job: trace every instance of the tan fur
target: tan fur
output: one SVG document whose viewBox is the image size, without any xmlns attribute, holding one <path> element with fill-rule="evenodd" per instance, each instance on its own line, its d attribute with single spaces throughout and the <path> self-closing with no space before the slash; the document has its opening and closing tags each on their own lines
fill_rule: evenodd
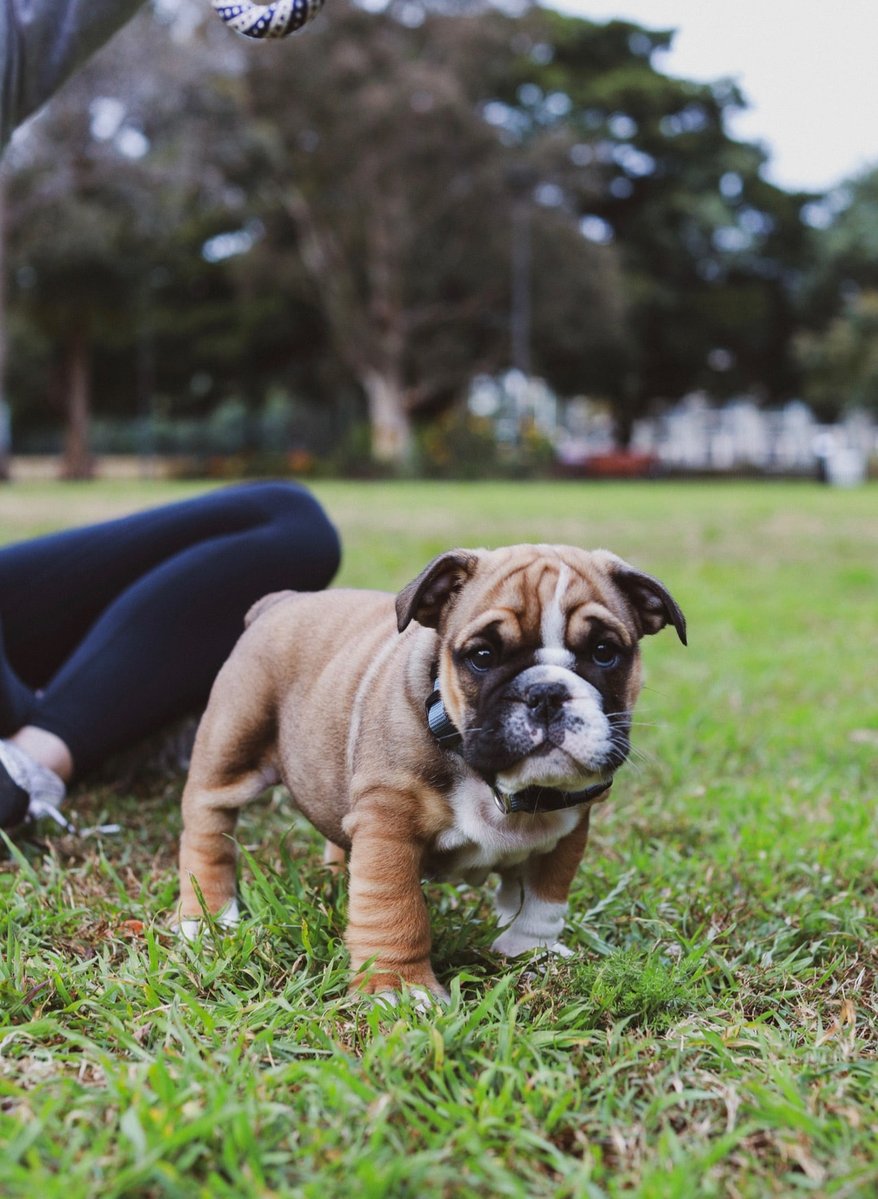
<svg viewBox="0 0 878 1199">
<path fill-rule="evenodd" d="M 546 854 L 531 856 L 526 865 L 526 884 L 536 897 L 547 902 L 565 903 L 573 880 L 587 845 L 591 809 L 585 808 L 579 823 L 572 831 L 560 840 L 552 851 Z"/>
<path fill-rule="evenodd" d="M 341 589 L 315 594 L 279 593 L 259 601 L 248 614 L 246 630 L 218 676 L 197 735 L 183 801 L 184 830 L 180 848 L 181 917 L 197 917 L 201 912 L 196 886 L 211 912 L 218 912 L 235 896 L 235 826 L 239 809 L 276 781 L 285 783 L 299 809 L 328 840 L 326 861 L 337 869 L 350 854 L 349 920 L 346 938 L 357 985 L 375 991 L 407 984 L 443 993 L 430 964 L 430 926 L 421 886 L 422 874 L 454 856 L 437 850 L 437 842 L 453 828 L 455 815 L 448 795 L 467 773 L 462 761 L 436 746 L 425 725 L 424 706 L 438 661 L 446 707 L 460 728 L 466 723 L 468 684 L 453 662 L 452 650 L 489 609 L 509 626 L 509 635 L 525 641 L 538 635 L 542 609 L 551 601 L 561 555 L 575 576 L 568 598 L 573 620 L 589 621 L 589 605 L 600 605 L 603 619 L 615 621 L 626 645 L 637 642 L 636 621 L 599 557 L 563 547 L 545 554 L 531 546 L 491 552 L 465 551 L 450 585 L 440 579 L 425 600 L 439 630 L 412 622 L 399 633 L 392 594 Z M 548 850 L 533 855 L 517 873 L 538 898 L 564 902 L 587 839 L 588 811 L 576 827 Z M 402 606 L 418 595 L 414 584 L 399 596 Z M 632 672 L 632 702 L 639 684 L 639 669 Z"/>
<path fill-rule="evenodd" d="M 336 875 L 342 872 L 346 866 L 347 862 L 347 856 L 343 848 L 337 845 L 331 841 L 327 840 L 324 845 L 323 862 L 329 869 L 332 874 Z"/>
</svg>

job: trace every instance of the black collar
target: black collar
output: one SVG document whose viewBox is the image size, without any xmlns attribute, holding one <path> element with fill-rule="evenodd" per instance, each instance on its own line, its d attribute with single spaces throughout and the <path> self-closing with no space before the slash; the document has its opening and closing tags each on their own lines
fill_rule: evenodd
<svg viewBox="0 0 878 1199">
<path fill-rule="evenodd" d="M 513 795 L 504 795 L 497 787 L 490 784 L 498 808 L 504 815 L 523 812 L 533 814 L 540 812 L 555 811 L 582 805 L 596 800 L 608 792 L 612 784 L 612 779 L 575 792 L 539 786 L 531 786 Z M 427 721 L 430 732 L 441 747 L 458 752 L 463 739 L 461 734 L 447 714 L 437 681 L 425 704 Z"/>
<path fill-rule="evenodd" d="M 442 748 L 457 750 L 462 742 L 462 736 L 447 714 L 439 689 L 438 680 L 434 684 L 434 688 L 430 695 L 425 702 L 425 708 L 429 730 Z"/>
<path fill-rule="evenodd" d="M 512 795 L 505 795 L 494 786 L 493 793 L 496 805 L 503 814 L 526 813 L 532 814 L 567 809 L 596 801 L 610 790 L 612 783 L 611 779 L 609 782 L 602 782 L 579 791 L 572 792 L 534 785 Z"/>
</svg>

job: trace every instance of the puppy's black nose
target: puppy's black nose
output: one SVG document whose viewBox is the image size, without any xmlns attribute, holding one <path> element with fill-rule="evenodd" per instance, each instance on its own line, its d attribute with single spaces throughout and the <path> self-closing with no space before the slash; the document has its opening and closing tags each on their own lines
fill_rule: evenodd
<svg viewBox="0 0 878 1199">
<path fill-rule="evenodd" d="M 564 704 L 570 697 L 569 691 L 563 682 L 535 683 L 528 687 L 525 697 L 525 704 L 534 718 L 548 724 L 558 713 Z"/>
</svg>

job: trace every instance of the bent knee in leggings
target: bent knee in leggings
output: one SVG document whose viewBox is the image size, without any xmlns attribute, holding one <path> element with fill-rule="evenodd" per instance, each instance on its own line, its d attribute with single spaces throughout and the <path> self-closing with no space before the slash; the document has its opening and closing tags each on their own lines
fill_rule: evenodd
<svg viewBox="0 0 878 1199">
<path fill-rule="evenodd" d="M 253 505 L 277 533 L 274 545 L 277 553 L 283 555 L 295 553 L 307 571 L 309 589 L 319 589 L 327 585 L 337 571 L 342 556 L 339 534 L 319 503 L 307 489 L 290 481 L 273 480 L 242 484 L 237 490 L 242 501 Z"/>
</svg>

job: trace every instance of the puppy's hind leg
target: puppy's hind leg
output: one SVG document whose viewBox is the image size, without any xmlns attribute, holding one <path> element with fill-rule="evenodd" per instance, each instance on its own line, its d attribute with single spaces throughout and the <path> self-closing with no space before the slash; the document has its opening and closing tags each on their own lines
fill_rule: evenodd
<svg viewBox="0 0 878 1199">
<path fill-rule="evenodd" d="M 346 867 L 347 857 L 345 850 L 333 842 L 328 839 L 325 843 L 323 854 L 323 863 L 329 870 L 331 874 L 338 875 L 342 873 Z"/>
<path fill-rule="evenodd" d="M 180 893 L 179 916 L 181 929 L 185 936 L 196 935 L 202 911 L 199 892 L 208 911 L 217 916 L 221 923 L 231 924 L 236 921 L 236 848 L 233 838 L 239 810 L 280 778 L 269 756 L 271 718 L 265 707 L 256 703 L 248 704 L 248 711 L 242 713 L 240 692 L 237 704 L 228 704 L 229 695 L 221 672 L 197 735 L 189 775 L 182 798 L 183 828 L 180 847 Z"/>
<path fill-rule="evenodd" d="M 237 923 L 236 874 L 237 853 L 233 837 L 240 807 L 261 794 L 277 777 L 267 776 L 261 771 L 252 771 L 225 783 L 214 780 L 205 783 L 188 781 L 183 798 L 184 827 L 180 845 L 180 891 L 179 920 L 181 930 L 186 937 L 197 935 L 202 909 L 198 894 L 200 892 L 207 910 L 217 916 L 219 923 L 228 926 Z"/>
</svg>

